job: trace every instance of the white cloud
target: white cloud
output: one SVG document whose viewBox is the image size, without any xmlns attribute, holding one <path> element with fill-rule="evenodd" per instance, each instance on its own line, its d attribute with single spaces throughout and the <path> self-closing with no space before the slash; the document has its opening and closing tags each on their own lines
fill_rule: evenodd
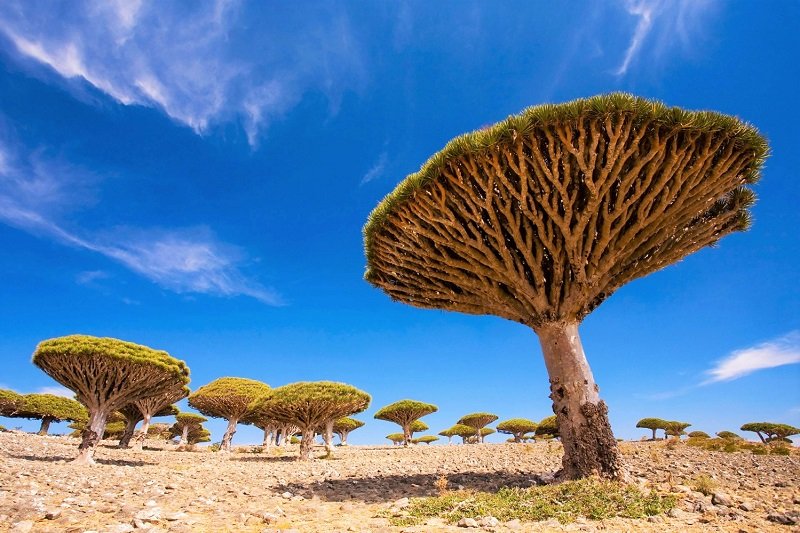
<svg viewBox="0 0 800 533">
<path fill-rule="evenodd" d="M 388 155 L 386 151 L 385 151 L 380 154 L 377 160 L 369 170 L 365 174 L 362 178 L 360 184 L 362 185 L 367 183 L 381 176 L 385 169 L 387 163 Z"/>
<path fill-rule="evenodd" d="M 320 91 L 326 95 L 334 111 L 344 91 L 360 89 L 365 77 L 361 49 L 354 38 L 348 18 L 322 9 L 303 14 L 302 23 L 290 24 L 281 19 L 287 14 L 280 9 L 264 10 L 260 19 L 248 11 L 249 5 L 229 0 L 219 0 L 185 5 L 144 0 L 99 0 L 40 4 L 32 0 L 9 0 L 0 4 L 0 30 L 22 57 L 48 66 L 64 78 L 81 78 L 124 105 L 136 104 L 160 109 L 175 120 L 203 134 L 212 124 L 235 120 L 242 122 L 251 145 L 255 146 L 259 135 L 270 123 L 296 105 L 307 92 Z"/>
<path fill-rule="evenodd" d="M 679 46 L 685 52 L 689 52 L 695 47 L 706 24 L 706 19 L 714 4 L 714 0 L 679 0 L 675 1 L 659 0 L 624 0 L 624 9 L 630 15 L 638 19 L 621 63 L 614 73 L 619 76 L 625 75 L 638 57 L 644 53 L 645 43 L 649 44 L 648 53 L 657 59 L 670 49 Z"/>
<path fill-rule="evenodd" d="M 734 351 L 726 357 L 717 362 L 716 366 L 706 372 L 710 377 L 701 384 L 706 384 L 737 379 L 759 370 L 800 363 L 800 332 L 794 331 L 782 337 L 751 347 Z"/>
<path fill-rule="evenodd" d="M 75 394 L 74 392 L 62 386 L 45 386 L 37 389 L 35 392 L 39 394 L 50 394 L 69 398 L 73 398 Z"/>
<path fill-rule="evenodd" d="M 132 271 L 170 290 L 180 293 L 192 292 L 223 296 L 248 295 L 270 305 L 281 305 L 281 299 L 276 293 L 244 275 L 241 270 L 246 258 L 242 250 L 218 240 L 210 229 L 203 226 L 176 229 L 115 227 L 101 232 L 83 229 L 73 229 L 60 220 L 68 211 L 88 207 L 96 201 L 90 186 L 98 179 L 76 168 L 58 161 L 53 161 L 36 152 L 27 157 L 17 156 L 0 140 L 0 222 L 66 245 L 91 251 L 116 261 Z M 78 283 L 89 284 L 107 275 L 101 271 L 87 271 L 78 276 Z"/>
</svg>

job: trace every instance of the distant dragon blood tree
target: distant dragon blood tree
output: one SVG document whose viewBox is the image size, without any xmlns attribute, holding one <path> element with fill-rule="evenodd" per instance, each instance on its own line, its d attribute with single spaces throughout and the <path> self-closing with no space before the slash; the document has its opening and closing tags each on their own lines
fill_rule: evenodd
<svg viewBox="0 0 800 533">
<path fill-rule="evenodd" d="M 7 417 L 13 417 L 20 410 L 23 399 L 23 395 L 8 389 L 0 389 L 0 416 Z"/>
<path fill-rule="evenodd" d="M 670 436 L 680 438 L 685 432 L 684 430 L 693 424 L 677 421 L 667 421 L 665 431 L 666 436 Z"/>
<path fill-rule="evenodd" d="M 658 418 L 654 418 L 645 418 L 641 419 L 637 422 L 636 427 L 639 428 L 648 429 L 652 431 L 652 440 L 656 440 L 656 431 L 659 429 L 666 431 L 668 421 Z"/>
<path fill-rule="evenodd" d="M 800 429 L 786 424 L 767 422 L 753 422 L 742 425 L 740 429 L 743 431 L 755 432 L 758 436 L 762 443 L 766 443 L 784 440 L 791 436 L 800 434 Z"/>
<path fill-rule="evenodd" d="M 497 424 L 496 428 L 498 432 L 512 435 L 514 443 L 522 443 L 526 434 L 535 432 L 537 426 L 536 422 L 523 418 L 515 418 L 513 419 L 506 420 Z"/>
<path fill-rule="evenodd" d="M 437 411 L 438 407 L 432 404 L 414 400 L 405 399 L 395 402 L 380 409 L 374 416 L 375 419 L 390 421 L 399 424 L 403 431 L 404 438 L 403 442 L 404 446 L 408 446 L 411 440 L 412 433 L 411 428 L 412 423 L 422 417 Z"/>
<path fill-rule="evenodd" d="M 50 423 L 66 421 L 75 422 L 88 420 L 88 413 L 82 404 L 75 400 L 51 394 L 39 394 L 35 393 L 23 395 L 19 411 L 13 417 L 42 420 L 38 435 L 48 435 Z"/>
<path fill-rule="evenodd" d="M 442 431 L 437 434 L 448 438 L 448 444 L 452 444 L 452 437 L 458 435 L 457 431 L 456 426 L 453 426 L 449 428 Z"/>
<path fill-rule="evenodd" d="M 558 438 L 560 437 L 558 424 L 556 415 L 551 415 L 543 419 L 538 423 L 537 428 L 534 433 L 534 437 L 543 437 Z"/>
<path fill-rule="evenodd" d="M 431 443 L 439 440 L 439 437 L 434 435 L 425 435 L 420 437 L 412 439 L 412 444 L 431 444 Z"/>
<path fill-rule="evenodd" d="M 735 118 L 711 112 L 690 112 L 619 92 L 561 104 L 534 106 L 493 126 L 455 139 L 405 180 L 373 210 L 364 229 L 367 264 L 365 279 L 397 300 L 419 307 L 499 316 L 526 325 L 537 333 L 550 379 L 551 396 L 564 449 L 560 478 L 581 478 L 594 473 L 611 479 L 625 478 L 623 463 L 577 331 L 582 320 L 622 285 L 672 264 L 732 232 L 746 230 L 750 220 L 748 209 L 756 199 L 750 188 L 757 180 L 769 147 L 757 130 Z"/>
<path fill-rule="evenodd" d="M 175 416 L 176 421 L 170 429 L 174 436 L 180 437 L 178 444 L 180 446 L 184 446 L 188 444 L 195 444 L 191 442 L 190 435 L 201 431 L 206 431 L 202 425 L 208 419 L 195 413 L 178 412 Z"/>
<path fill-rule="evenodd" d="M 190 392 L 189 387 L 183 386 L 166 391 L 158 395 L 150 396 L 133 402 L 135 406 L 141 414 L 143 422 L 138 434 L 134 436 L 133 445 L 133 450 L 141 450 L 145 439 L 147 437 L 151 419 L 155 416 L 171 416 L 177 414 L 178 410 L 172 404 L 188 396 Z"/>
<path fill-rule="evenodd" d="M 339 436 L 341 446 L 347 446 L 347 440 L 349 433 L 365 425 L 363 421 L 348 417 L 342 417 L 335 421 L 333 427 L 333 432 Z"/>
<path fill-rule="evenodd" d="M 33 356 L 33 363 L 60 383 L 75 392 L 76 397 L 88 410 L 88 422 L 83 432 L 76 463 L 93 464 L 94 451 L 104 432 L 107 420 L 111 413 L 135 401 L 186 385 L 189 381 L 189 370 L 184 362 L 171 356 L 166 352 L 111 338 L 101 338 L 79 335 L 73 335 L 42 341 L 37 347 Z"/>
<path fill-rule="evenodd" d="M 311 448 L 315 433 L 318 428 L 323 428 L 328 456 L 333 456 L 332 437 L 333 427 L 337 419 L 364 411 L 369 406 L 371 399 L 370 395 L 348 384 L 325 381 L 299 382 L 286 385 L 273 389 L 252 403 L 250 410 L 258 416 L 268 418 L 287 425 L 298 426 L 303 435 L 300 444 L 300 460 L 309 460 L 311 452 Z"/>
<path fill-rule="evenodd" d="M 189 396 L 188 402 L 190 406 L 206 416 L 221 418 L 228 420 L 228 425 L 220 444 L 220 451 L 230 452 L 232 438 L 236 431 L 237 423 L 248 413 L 249 405 L 257 399 L 270 391 L 269 386 L 262 382 L 246 378 L 232 377 L 223 377 L 215 380 L 201 387 Z"/>
<path fill-rule="evenodd" d="M 482 443 L 485 435 L 482 431 L 485 427 L 487 425 L 498 419 L 498 416 L 493 414 L 480 412 L 481 413 L 474 413 L 463 416 L 456 424 L 472 427 L 478 443 Z"/>
<path fill-rule="evenodd" d="M 118 447 L 123 448 L 129 447 L 130 442 L 134 435 L 136 426 L 138 423 L 144 420 L 144 416 L 136 403 L 130 403 L 118 411 L 124 416 L 126 424 L 125 430 L 118 443 Z M 150 416 L 151 418 L 158 417 L 173 416 L 178 414 L 178 409 L 172 405 L 168 405 Z"/>
</svg>

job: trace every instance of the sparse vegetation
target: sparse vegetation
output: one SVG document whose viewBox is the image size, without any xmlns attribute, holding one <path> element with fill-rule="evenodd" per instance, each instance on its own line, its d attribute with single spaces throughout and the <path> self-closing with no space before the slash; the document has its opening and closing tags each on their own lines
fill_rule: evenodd
<svg viewBox="0 0 800 533">
<path fill-rule="evenodd" d="M 690 488 L 705 495 L 711 495 L 718 486 L 717 482 L 713 479 L 707 475 L 701 474 L 693 479 L 690 485 Z"/>
<path fill-rule="evenodd" d="M 528 488 L 503 488 L 495 493 L 461 491 L 449 492 L 442 490 L 440 496 L 425 498 L 413 498 L 405 517 L 389 517 L 394 526 L 420 525 L 432 517 L 439 517 L 452 524 L 463 518 L 474 518 L 491 515 L 503 522 L 515 519 L 534 522 L 553 518 L 564 524 L 572 522 L 580 516 L 595 520 L 617 517 L 641 518 L 666 512 L 675 506 L 676 500 L 673 495 L 662 495 L 653 491 L 646 495 L 634 486 L 590 478 L 584 480 L 567 482 L 559 484 Z"/>
<path fill-rule="evenodd" d="M 710 438 L 710 435 L 705 432 L 701 431 L 693 431 L 689 433 L 688 432 L 688 437 L 691 438 Z"/>
<path fill-rule="evenodd" d="M 439 436 L 429 435 L 426 435 L 412 439 L 412 444 L 429 444 L 439 440 Z"/>
</svg>

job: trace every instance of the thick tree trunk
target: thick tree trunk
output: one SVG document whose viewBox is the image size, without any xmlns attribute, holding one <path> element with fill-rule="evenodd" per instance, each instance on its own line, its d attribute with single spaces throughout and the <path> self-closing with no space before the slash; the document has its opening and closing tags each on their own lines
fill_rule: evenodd
<svg viewBox="0 0 800 533">
<path fill-rule="evenodd" d="M 312 446 L 315 434 L 314 428 L 305 428 L 302 433 L 302 439 L 300 445 L 300 451 L 299 459 L 303 461 L 309 460 L 310 458 Z"/>
<path fill-rule="evenodd" d="M 333 430 L 334 420 L 330 420 L 325 424 L 323 437 L 325 442 L 326 453 L 328 458 L 332 458 L 334 456 L 333 437 Z"/>
<path fill-rule="evenodd" d="M 139 431 L 135 433 L 133 440 L 132 449 L 136 451 L 142 451 L 144 442 L 147 437 L 149 427 L 151 419 L 151 415 L 145 414 L 142 425 Z"/>
<path fill-rule="evenodd" d="M 652 430 L 653 434 L 652 440 L 655 441 L 656 439 L 656 429 L 654 429 Z"/>
<path fill-rule="evenodd" d="M 101 441 L 105 430 L 108 413 L 107 408 L 90 408 L 89 419 L 86 426 L 82 433 L 82 441 L 78 448 L 79 452 L 73 463 L 91 465 L 96 463 L 93 458 L 97 444 Z"/>
<path fill-rule="evenodd" d="M 404 447 L 408 447 L 410 443 L 412 436 L 409 425 L 405 425 L 407 426 L 403 426 L 403 432 L 404 436 L 403 445 Z"/>
<path fill-rule="evenodd" d="M 264 428 L 264 438 L 262 443 L 262 447 L 266 450 L 269 450 L 275 443 L 276 435 L 276 431 L 274 427 L 268 426 Z"/>
<path fill-rule="evenodd" d="M 234 433 L 235 435 L 238 419 L 232 418 L 228 421 L 228 425 L 225 434 L 224 434 L 221 442 L 220 451 L 227 452 L 231 452 L 231 443 Z"/>
<path fill-rule="evenodd" d="M 185 446 L 188 444 L 188 440 L 189 426 L 184 424 L 179 442 L 179 446 Z"/>
<path fill-rule="evenodd" d="M 595 474 L 608 479 L 625 479 L 626 475 L 622 459 L 607 416 L 607 406 L 599 397 L 598 389 L 587 361 L 580 340 L 577 323 L 554 323 L 536 329 L 538 334 L 550 379 L 551 397 L 558 424 L 560 438 L 564 449 L 560 479 L 579 479 Z"/>
<path fill-rule="evenodd" d="M 38 435 L 43 435 L 41 436 L 47 435 L 49 431 L 49 427 L 51 423 L 54 419 L 50 417 L 43 417 L 42 419 L 40 428 L 38 432 Z"/>
<path fill-rule="evenodd" d="M 342 431 L 338 433 L 340 438 L 340 446 L 347 446 L 347 439 L 349 432 L 350 431 Z"/>
<path fill-rule="evenodd" d="M 450 436 L 448 436 L 448 445 L 451 445 L 452 443 L 452 437 Z"/>
<path fill-rule="evenodd" d="M 132 438 L 135 432 L 135 428 L 138 421 L 128 419 L 126 422 L 126 426 L 122 436 L 118 444 L 118 448 L 125 448 L 129 447 Z"/>
</svg>

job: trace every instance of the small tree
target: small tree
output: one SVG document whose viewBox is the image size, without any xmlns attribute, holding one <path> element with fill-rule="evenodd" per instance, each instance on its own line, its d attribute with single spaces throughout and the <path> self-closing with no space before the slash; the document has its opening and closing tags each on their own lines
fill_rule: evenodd
<svg viewBox="0 0 800 533">
<path fill-rule="evenodd" d="M 349 417 L 342 417 L 335 421 L 333 428 L 333 432 L 339 436 L 341 446 L 347 446 L 347 438 L 349 433 L 365 425 L 365 422 Z"/>
<path fill-rule="evenodd" d="M 428 425 L 424 422 L 420 420 L 416 420 L 410 424 L 409 429 L 413 441 L 413 435 L 416 433 L 420 433 L 426 431 L 430 429 Z"/>
<path fill-rule="evenodd" d="M 715 434 L 719 437 L 719 438 L 731 440 L 743 440 L 743 438 L 737 434 L 733 432 L 725 430 L 726 431 L 721 431 Z"/>
<path fill-rule="evenodd" d="M 710 435 L 705 432 L 701 431 L 693 431 L 689 433 L 688 432 L 688 437 L 698 439 L 709 439 Z"/>
<path fill-rule="evenodd" d="M 448 438 L 448 444 L 452 444 L 452 437 L 457 435 L 456 431 L 455 426 L 452 427 L 447 429 L 440 432 L 439 433 L 440 436 L 443 436 Z"/>
<path fill-rule="evenodd" d="M 8 389 L 0 389 L 0 416 L 7 417 L 14 417 L 21 407 L 23 400 L 23 396 L 20 394 Z"/>
<path fill-rule="evenodd" d="M 136 425 L 144 419 L 144 416 L 136 403 L 130 403 L 118 411 L 124 416 L 126 425 L 125 430 L 118 444 L 118 448 L 127 448 L 135 433 Z M 168 405 L 151 415 L 151 418 L 174 416 L 180 413 L 175 405 Z"/>
<path fill-rule="evenodd" d="M 429 435 L 426 435 L 412 439 L 412 444 L 429 444 L 439 440 L 439 436 Z"/>
<path fill-rule="evenodd" d="M 652 432 L 652 439 L 650 440 L 656 441 L 656 431 L 659 429 L 666 430 L 666 426 L 668 421 L 658 418 L 643 418 L 637 422 L 636 427 L 639 428 L 650 429 Z"/>
<path fill-rule="evenodd" d="M 193 432 L 197 432 L 201 430 L 206 431 L 202 426 L 202 424 L 207 421 L 207 418 L 197 414 L 185 412 L 180 412 L 175 415 L 176 421 L 171 428 L 171 432 L 176 436 L 180 437 L 178 444 L 180 446 L 184 446 L 192 443 L 189 437 Z"/>
<path fill-rule="evenodd" d="M 108 422 L 104 429 L 103 439 L 112 440 L 117 439 L 121 437 L 125 430 L 125 423 L 121 421 L 117 421 L 113 422 Z"/>
<path fill-rule="evenodd" d="M 143 443 L 148 434 L 148 431 L 152 417 L 156 416 L 156 413 L 166 410 L 162 416 L 171 416 L 177 414 L 178 409 L 170 405 L 188 396 L 190 391 L 188 387 L 184 386 L 165 391 L 160 394 L 140 399 L 133 402 L 142 414 L 143 420 L 139 434 L 134 436 L 133 443 L 133 449 L 141 452 Z"/>
<path fill-rule="evenodd" d="M 88 424 L 83 434 L 76 463 L 93 464 L 94 451 L 103 434 L 108 415 L 132 402 L 186 385 L 189 381 L 189 370 L 185 363 L 171 356 L 166 352 L 115 339 L 75 335 L 43 341 L 36 347 L 32 362 L 61 384 L 75 392 L 77 400 L 88 408 Z"/>
<path fill-rule="evenodd" d="M 456 435 L 462 438 L 462 443 L 466 444 L 469 443 L 474 442 L 474 438 L 476 434 L 475 428 L 466 425 L 460 424 L 455 424 L 451 429 L 454 433 Z M 472 441 L 469 439 L 473 439 Z"/>
<path fill-rule="evenodd" d="M 666 267 L 733 232 L 746 230 L 755 196 L 749 187 L 759 179 L 761 166 L 769 151 L 765 139 L 752 127 L 731 116 L 670 108 L 661 103 L 616 93 L 561 104 L 534 106 L 491 127 L 453 139 L 416 173 L 410 175 L 372 211 L 364 228 L 367 263 L 366 280 L 396 300 L 418 307 L 494 315 L 526 325 L 538 335 L 550 382 L 550 389 L 564 450 L 561 477 L 571 479 L 593 475 L 616 479 L 625 478 L 623 462 L 578 333 L 579 323 L 624 284 Z"/>
<path fill-rule="evenodd" d="M 201 387 L 189 396 L 188 404 L 205 416 L 223 418 L 229 422 L 220 444 L 220 452 L 230 452 L 232 439 L 239 421 L 246 415 L 251 404 L 260 397 L 268 393 L 270 389 L 268 385 L 259 381 L 245 378 L 233 377 L 223 377 L 215 380 Z"/>
<path fill-rule="evenodd" d="M 490 413 L 479 412 L 466 415 L 456 423 L 472 427 L 479 442 L 483 443 L 483 435 L 480 433 L 482 428 L 498 419 L 498 416 Z"/>
<path fill-rule="evenodd" d="M 498 432 L 513 435 L 513 442 L 518 443 L 523 443 L 524 435 L 535 431 L 537 427 L 537 423 L 525 418 L 516 418 L 499 422 L 496 427 Z"/>
<path fill-rule="evenodd" d="M 387 435 L 386 438 L 391 441 L 394 445 L 399 445 L 404 443 L 405 441 L 405 437 L 403 433 L 394 433 Z"/>
<path fill-rule="evenodd" d="M 535 431 L 535 436 L 545 438 L 559 438 L 559 428 L 555 414 L 550 416 L 546 417 L 539 422 L 536 430 Z"/>
<path fill-rule="evenodd" d="M 680 439 L 681 436 L 685 434 L 685 429 L 692 424 L 678 421 L 667 421 L 665 428 L 665 436 L 672 436 Z"/>
<path fill-rule="evenodd" d="M 60 396 L 49 394 L 28 394 L 23 396 L 18 410 L 13 416 L 17 418 L 24 418 L 42 420 L 38 435 L 47 435 L 52 422 L 70 421 L 74 422 L 87 420 L 88 414 L 85 408 L 78 401 Z"/>
<path fill-rule="evenodd" d="M 380 409 L 374 416 L 375 419 L 390 421 L 396 423 L 401 426 L 404 436 L 403 446 L 408 446 L 411 439 L 411 424 L 423 416 L 436 412 L 439 408 L 432 404 L 414 400 L 405 399 L 386 406 Z"/>
<path fill-rule="evenodd" d="M 782 441 L 793 435 L 800 434 L 800 429 L 789 425 L 769 422 L 753 422 L 742 425 L 740 429 L 743 431 L 755 432 L 758 436 L 762 443 L 767 443 L 777 441 Z"/>
<path fill-rule="evenodd" d="M 350 385 L 326 381 L 298 382 L 273 389 L 253 403 L 251 410 L 264 416 L 285 424 L 297 425 L 302 433 L 300 452 L 300 460 L 309 460 L 312 442 L 317 428 L 325 428 L 327 454 L 333 455 L 332 439 L 333 425 L 337 419 L 363 411 L 369 406 L 371 398 L 368 394 Z"/>
</svg>

